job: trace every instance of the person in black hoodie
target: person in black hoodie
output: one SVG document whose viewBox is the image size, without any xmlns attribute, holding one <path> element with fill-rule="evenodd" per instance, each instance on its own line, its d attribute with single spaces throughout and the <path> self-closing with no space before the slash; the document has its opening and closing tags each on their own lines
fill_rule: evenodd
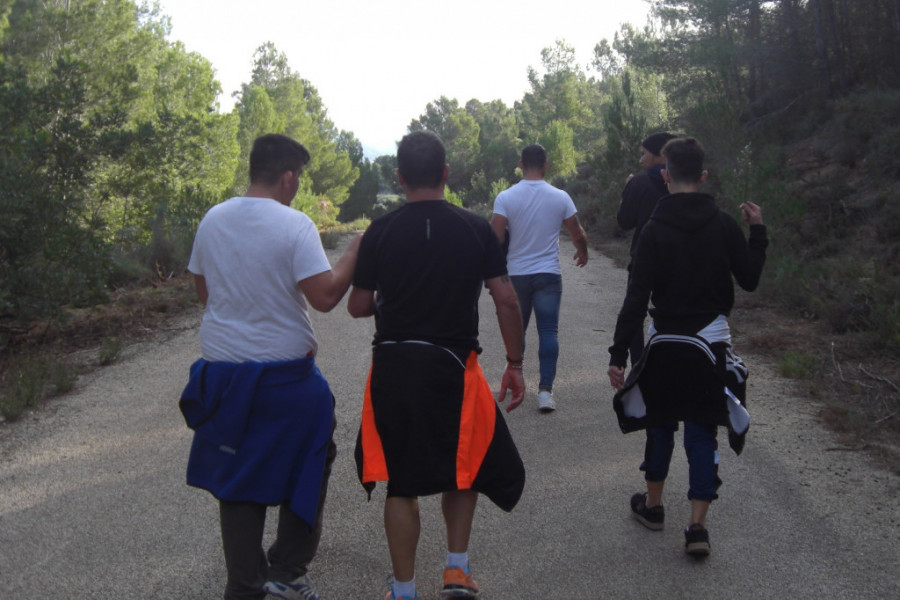
<svg viewBox="0 0 900 600">
<path fill-rule="evenodd" d="M 631 500 L 632 515 L 649 529 L 662 530 L 664 519 L 662 495 L 679 421 L 684 422 L 684 444 L 689 462 L 691 517 L 685 536 L 687 553 L 704 557 L 711 551 L 705 521 L 709 503 L 717 497 L 718 479 L 717 426 L 724 425 L 744 435 L 750 419 L 740 401 L 722 385 L 736 372 L 741 372 L 740 386 L 729 384 L 741 397 L 746 370 L 732 351 L 727 319 L 734 304 L 733 278 L 747 292 L 758 286 L 768 241 L 760 207 L 750 201 L 741 205 L 742 218 L 750 227 L 749 241 L 735 219 L 718 208 L 713 197 L 698 190 L 709 174 L 703 168 L 704 150 L 697 140 L 687 137 L 669 140 L 661 151 L 667 165 L 661 172 L 670 193 L 659 200 L 638 241 L 625 299 L 617 320 L 608 372 L 610 383 L 617 391 L 614 403 L 622 431 L 648 430 L 643 465 L 648 492 L 635 494 Z M 651 301 L 649 342 L 626 382 L 625 371 L 630 343 L 642 324 Z"/>
<path fill-rule="evenodd" d="M 636 174 L 629 174 L 622 192 L 620 205 L 617 212 L 617 223 L 623 231 L 634 229 L 630 250 L 631 261 L 633 262 L 638 240 L 642 230 L 655 208 L 659 198 L 669 193 L 661 174 L 666 161 L 661 155 L 661 150 L 665 143 L 676 136 L 666 132 L 656 132 L 647 136 L 641 143 L 639 165 L 643 170 Z M 638 361 L 644 345 L 643 327 L 637 330 L 629 350 L 632 366 Z M 630 261 L 628 268 L 630 278 L 632 266 Z"/>
</svg>

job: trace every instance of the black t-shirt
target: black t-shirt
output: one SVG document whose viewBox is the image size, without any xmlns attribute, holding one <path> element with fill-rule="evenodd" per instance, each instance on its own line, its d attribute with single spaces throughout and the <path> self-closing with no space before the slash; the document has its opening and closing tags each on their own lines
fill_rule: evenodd
<svg viewBox="0 0 900 600">
<path fill-rule="evenodd" d="M 484 280 L 507 274 L 506 265 L 500 244 L 488 221 L 482 217 L 441 200 L 410 202 L 396 210 L 373 221 L 363 236 L 353 280 L 354 287 L 377 291 L 375 317 L 376 327 L 375 342 L 389 341 L 420 340 L 462 351 L 478 348 L 478 301 Z"/>
</svg>

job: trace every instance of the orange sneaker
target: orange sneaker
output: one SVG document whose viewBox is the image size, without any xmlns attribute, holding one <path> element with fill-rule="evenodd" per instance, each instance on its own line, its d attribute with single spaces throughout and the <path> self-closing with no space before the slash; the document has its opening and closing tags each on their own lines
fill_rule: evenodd
<svg viewBox="0 0 900 600">
<path fill-rule="evenodd" d="M 388 590 L 383 600 L 418 600 L 417 594 L 414 598 L 402 597 L 394 597 L 392 590 Z"/>
<path fill-rule="evenodd" d="M 458 567 L 446 567 L 443 573 L 443 587 L 441 593 L 442 598 L 473 599 L 478 598 L 480 593 L 478 585 L 472 576 L 471 571 L 467 573 Z"/>
</svg>

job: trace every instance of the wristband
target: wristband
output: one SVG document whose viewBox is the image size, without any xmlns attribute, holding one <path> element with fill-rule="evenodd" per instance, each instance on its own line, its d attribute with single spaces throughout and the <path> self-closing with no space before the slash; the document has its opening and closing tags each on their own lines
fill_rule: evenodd
<svg viewBox="0 0 900 600">
<path fill-rule="evenodd" d="M 517 360 L 513 360 L 508 356 L 506 356 L 508 368 L 511 368 L 519 370 L 523 370 L 523 364 L 524 358 Z"/>
</svg>

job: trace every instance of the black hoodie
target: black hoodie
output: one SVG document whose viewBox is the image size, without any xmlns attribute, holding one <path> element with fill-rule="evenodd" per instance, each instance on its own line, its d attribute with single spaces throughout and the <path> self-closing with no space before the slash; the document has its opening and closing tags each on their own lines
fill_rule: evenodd
<svg viewBox="0 0 900 600">
<path fill-rule="evenodd" d="M 735 219 L 718 208 L 713 197 L 702 193 L 678 193 L 662 197 L 640 236 L 632 264 L 631 279 L 617 323 L 609 364 L 625 367 L 627 359 L 628 347 L 636 332 L 642 325 L 649 301 L 653 306 L 649 312 L 659 333 L 695 334 L 719 315 L 729 315 L 734 303 L 734 288 L 732 276 L 744 290 L 753 291 L 758 284 L 765 258 L 765 251 L 768 244 L 765 225 L 751 225 L 749 242 Z"/>
<path fill-rule="evenodd" d="M 630 250 L 630 254 L 633 262 L 637 245 L 642 229 L 652 214 L 660 198 L 668 194 L 668 190 L 661 174 L 666 165 L 657 164 L 644 171 L 638 173 L 628 181 L 623 189 L 621 202 L 617 212 L 617 222 L 620 228 L 624 230 L 634 229 Z"/>
</svg>

